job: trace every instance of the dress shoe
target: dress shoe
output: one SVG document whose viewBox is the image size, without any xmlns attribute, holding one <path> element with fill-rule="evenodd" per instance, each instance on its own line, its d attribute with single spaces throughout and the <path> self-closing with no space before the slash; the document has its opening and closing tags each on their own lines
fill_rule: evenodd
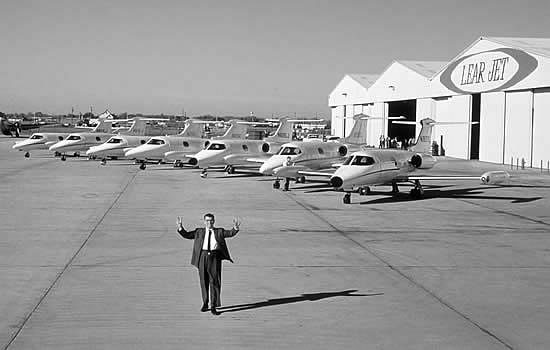
<svg viewBox="0 0 550 350">
<path fill-rule="evenodd" d="M 211 310 L 211 312 L 213 315 L 217 315 L 216 316 L 221 314 L 221 312 L 217 311 L 215 307 L 214 306 Z"/>
<path fill-rule="evenodd" d="M 200 311 L 203 312 L 209 311 L 208 310 L 208 304 L 203 304 L 203 306 L 202 306 Z"/>
</svg>

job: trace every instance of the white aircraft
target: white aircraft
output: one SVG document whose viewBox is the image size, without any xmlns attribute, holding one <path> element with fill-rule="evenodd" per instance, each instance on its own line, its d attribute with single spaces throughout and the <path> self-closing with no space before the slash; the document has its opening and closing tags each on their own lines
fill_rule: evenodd
<svg viewBox="0 0 550 350">
<path fill-rule="evenodd" d="M 107 158 L 117 159 L 125 156 L 125 153 L 137 147 L 146 143 L 152 136 L 145 136 L 146 122 L 151 121 L 167 120 L 168 119 L 148 118 L 134 117 L 136 118 L 130 119 L 134 123 L 126 133 L 113 136 L 103 144 L 91 147 L 86 153 L 87 156 L 94 157 L 102 157 L 103 164 L 105 164 Z"/>
<path fill-rule="evenodd" d="M 422 128 L 419 134 L 417 142 L 409 150 L 383 149 L 365 149 L 352 153 L 339 168 L 332 174 L 323 173 L 303 172 L 303 174 L 329 177 L 332 188 L 346 192 L 342 201 L 347 204 L 351 203 L 351 192 L 356 191 L 363 195 L 370 193 L 370 186 L 381 185 L 392 185 L 392 193 L 398 193 L 398 182 L 409 182 L 414 184 L 414 188 L 410 192 L 412 199 L 419 199 L 424 192 L 420 181 L 429 180 L 477 180 L 484 184 L 501 184 L 509 179 L 509 174 L 503 171 L 496 171 L 486 172 L 480 176 L 433 176 L 421 175 L 415 176 L 411 174 L 418 169 L 431 169 L 436 163 L 436 159 L 430 154 L 431 148 L 431 136 L 432 128 L 436 123 L 431 118 L 426 118 L 421 121 Z"/>
<path fill-rule="evenodd" d="M 68 133 L 54 133 L 46 132 L 42 133 L 41 132 L 37 133 L 33 133 L 29 138 L 19 142 L 12 146 L 13 149 L 26 152 L 24 156 L 27 158 L 30 157 L 30 151 L 35 150 L 47 150 L 54 144 L 63 140 L 67 137 Z"/>
<path fill-rule="evenodd" d="M 113 135 L 112 132 L 112 120 L 105 118 L 100 118 L 98 125 L 89 132 L 75 133 L 69 134 L 65 139 L 56 143 L 49 147 L 50 152 L 62 153 L 61 160 L 65 162 L 67 153 L 74 152 L 75 156 L 85 152 L 92 146 L 100 144 L 104 142 Z"/>
<path fill-rule="evenodd" d="M 265 175 L 272 175 L 277 177 L 273 185 L 276 189 L 280 188 L 280 177 L 289 179 L 294 178 L 298 182 L 305 183 L 306 171 L 317 171 L 332 168 L 342 162 L 351 149 L 357 149 L 366 143 L 367 123 L 371 117 L 363 114 L 354 116 L 355 123 L 348 137 L 332 142 L 313 141 L 313 142 L 296 141 L 283 144 L 278 152 L 263 163 L 260 167 L 259 172 Z M 286 186 L 288 186 L 288 180 Z"/>
<path fill-rule="evenodd" d="M 140 166 L 142 170 L 146 168 L 145 161 L 154 161 L 175 160 L 174 166 L 184 166 L 181 160 L 198 152 L 210 144 L 210 140 L 201 138 L 203 126 L 206 122 L 197 120 L 187 120 L 183 131 L 177 135 L 152 137 L 146 144 L 137 147 L 124 153 L 126 157 L 142 160 Z M 222 138 L 244 138 L 247 129 L 238 124 L 236 120 L 232 120 L 229 127 Z"/>
<path fill-rule="evenodd" d="M 250 157 L 262 157 L 257 161 L 267 160 L 271 155 L 270 151 L 277 149 L 282 144 L 292 140 L 292 122 L 296 122 L 299 120 L 289 120 L 286 118 L 281 118 L 278 127 L 272 136 L 268 136 L 263 140 L 233 139 L 218 140 L 212 141 L 208 147 L 202 150 L 189 159 L 189 164 L 203 169 L 201 176 L 205 177 L 207 173 L 207 168 L 215 166 L 225 166 L 227 173 L 232 174 L 236 165 L 250 164 Z M 251 124 L 255 125 L 262 124 L 270 124 L 272 123 L 254 122 L 243 122 L 239 121 L 238 124 L 246 125 Z"/>
</svg>

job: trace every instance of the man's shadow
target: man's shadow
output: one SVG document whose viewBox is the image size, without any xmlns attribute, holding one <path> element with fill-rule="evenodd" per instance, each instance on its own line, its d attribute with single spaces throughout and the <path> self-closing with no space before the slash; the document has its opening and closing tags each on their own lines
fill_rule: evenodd
<svg viewBox="0 0 550 350">
<path fill-rule="evenodd" d="M 223 313 L 230 312 L 235 312 L 248 310 L 272 306 L 301 302 L 306 301 L 316 301 L 328 298 L 343 296 L 365 296 L 363 297 L 383 295 L 385 293 L 356 294 L 357 290 L 348 290 L 337 292 L 326 292 L 303 294 L 298 296 L 270 299 L 263 301 L 254 303 L 242 304 L 219 307 L 218 310 Z"/>
</svg>

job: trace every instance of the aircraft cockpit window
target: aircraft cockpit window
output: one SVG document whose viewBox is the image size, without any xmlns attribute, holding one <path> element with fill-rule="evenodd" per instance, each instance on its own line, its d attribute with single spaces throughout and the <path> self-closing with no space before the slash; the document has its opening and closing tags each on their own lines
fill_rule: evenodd
<svg viewBox="0 0 550 350">
<path fill-rule="evenodd" d="M 211 143 L 208 147 L 207 149 L 210 150 L 222 150 L 226 149 L 226 148 L 225 144 L 217 143 Z"/>
<path fill-rule="evenodd" d="M 30 139 L 36 140 L 37 139 L 41 139 L 45 137 L 43 135 L 39 135 L 35 134 L 31 136 Z"/>
<path fill-rule="evenodd" d="M 281 155 L 297 155 L 301 153 L 301 151 L 299 148 L 295 147 L 282 147 L 278 154 Z"/>
<path fill-rule="evenodd" d="M 160 139 L 150 139 L 147 143 L 147 144 L 154 145 L 161 145 L 165 144 L 164 140 Z"/>
<path fill-rule="evenodd" d="M 117 144 L 122 143 L 122 139 L 118 138 L 112 138 L 108 140 L 107 143 L 112 144 Z"/>
<path fill-rule="evenodd" d="M 375 162 L 375 161 L 372 157 L 368 156 L 362 156 L 359 155 L 355 156 L 352 163 L 351 162 L 352 165 L 365 166 L 373 165 Z"/>
<path fill-rule="evenodd" d="M 351 161 L 353 160 L 354 156 L 351 156 L 347 157 L 343 163 L 343 165 L 350 165 Z"/>
<path fill-rule="evenodd" d="M 67 140 L 81 140 L 81 137 L 78 135 L 71 135 L 67 137 Z"/>
</svg>

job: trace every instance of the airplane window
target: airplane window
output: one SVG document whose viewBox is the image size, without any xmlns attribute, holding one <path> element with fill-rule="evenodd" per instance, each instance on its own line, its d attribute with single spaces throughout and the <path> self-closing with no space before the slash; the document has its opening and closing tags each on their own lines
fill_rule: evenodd
<svg viewBox="0 0 550 350">
<path fill-rule="evenodd" d="M 352 163 L 352 165 L 366 166 L 374 164 L 375 162 L 373 158 L 369 156 L 363 156 L 357 155 L 359 156 L 355 156 L 355 158 Z"/>
<path fill-rule="evenodd" d="M 63 140 L 63 136 L 58 136 L 58 140 L 61 141 Z"/>
<path fill-rule="evenodd" d="M 206 149 L 211 150 L 222 150 L 226 149 L 226 146 L 224 144 L 218 143 L 213 143 Z"/>
<path fill-rule="evenodd" d="M 147 144 L 156 145 L 161 145 L 165 144 L 164 140 L 160 139 L 150 139 L 147 143 Z"/>
<path fill-rule="evenodd" d="M 296 155 L 301 153 L 300 149 L 299 149 L 296 147 L 285 147 L 281 149 L 278 154 L 281 155 Z"/>
<path fill-rule="evenodd" d="M 242 148 L 244 151 L 248 151 L 248 146 L 243 144 L 242 147 Z"/>
<path fill-rule="evenodd" d="M 146 140 L 142 140 L 144 139 L 140 140 L 140 144 L 145 144 L 146 142 Z"/>
<path fill-rule="evenodd" d="M 107 143 L 113 144 L 117 144 L 122 143 L 122 139 L 118 138 L 112 138 L 108 140 Z"/>
<path fill-rule="evenodd" d="M 183 141 L 183 146 L 185 147 L 189 147 L 189 143 L 187 141 Z"/>
<path fill-rule="evenodd" d="M 344 160 L 343 165 L 350 165 L 354 156 L 350 156 L 348 157 L 347 157 L 345 161 Z"/>
<path fill-rule="evenodd" d="M 45 137 L 43 135 L 39 135 L 35 134 L 31 136 L 30 139 L 41 139 Z"/>
<path fill-rule="evenodd" d="M 81 140 L 81 137 L 78 135 L 71 135 L 67 137 L 67 140 Z"/>
<path fill-rule="evenodd" d="M 96 137 L 96 141 L 99 141 L 97 142 L 101 141 L 101 138 L 100 137 Z"/>
<path fill-rule="evenodd" d="M 318 153 L 320 154 L 324 154 L 324 150 L 322 148 L 318 148 Z"/>
</svg>

